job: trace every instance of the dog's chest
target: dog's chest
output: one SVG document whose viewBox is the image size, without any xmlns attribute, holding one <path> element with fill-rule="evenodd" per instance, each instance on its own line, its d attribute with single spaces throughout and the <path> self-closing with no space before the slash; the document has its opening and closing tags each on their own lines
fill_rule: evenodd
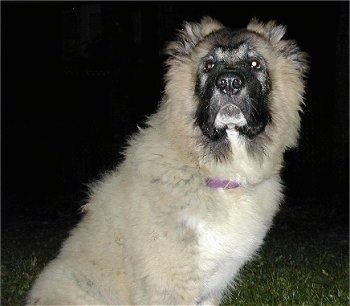
<svg viewBox="0 0 350 306">
<path fill-rule="evenodd" d="M 247 256 L 240 254 L 246 251 L 240 251 L 240 247 L 236 242 L 237 237 L 230 232 L 224 233 L 222 229 L 207 226 L 206 228 L 201 228 L 198 233 L 199 251 L 199 266 L 205 286 L 209 292 L 213 292 L 222 291 L 236 274 L 241 266 L 245 263 L 243 259 Z"/>
<path fill-rule="evenodd" d="M 249 214 L 245 215 L 241 212 L 238 218 L 234 215 L 228 215 L 226 220 L 220 220 L 220 222 L 207 222 L 202 220 L 198 220 L 191 222 L 197 234 L 198 239 L 199 261 L 198 263 L 203 285 L 204 291 L 202 295 L 205 296 L 221 294 L 227 287 L 230 282 L 237 274 L 242 266 L 250 259 L 252 255 L 261 244 L 266 233 L 267 227 L 261 222 L 257 222 L 256 218 Z"/>
</svg>

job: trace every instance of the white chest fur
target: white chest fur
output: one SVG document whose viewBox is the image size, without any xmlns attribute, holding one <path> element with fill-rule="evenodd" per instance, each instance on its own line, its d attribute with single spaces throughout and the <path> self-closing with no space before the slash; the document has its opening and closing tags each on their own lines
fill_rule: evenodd
<svg viewBox="0 0 350 306">
<path fill-rule="evenodd" d="M 237 274 L 245 262 L 248 261 L 256 250 L 261 245 L 267 229 L 264 225 L 251 224 L 251 228 L 247 226 L 241 227 L 232 223 L 224 225 L 204 224 L 198 225 L 199 259 L 199 267 L 203 276 L 204 288 L 203 296 L 220 294 L 226 289 L 230 282 Z"/>
<path fill-rule="evenodd" d="M 207 214 L 207 218 L 201 218 L 193 216 L 187 218 L 186 223 L 196 232 L 198 240 L 199 260 L 199 269 L 202 277 L 203 291 L 201 295 L 202 300 L 212 299 L 210 297 L 220 297 L 237 274 L 242 266 L 252 257 L 256 250 L 260 247 L 267 232 L 271 225 L 273 217 L 277 211 L 280 200 L 280 192 L 265 193 L 261 194 L 258 187 L 256 191 L 252 193 L 248 196 L 241 196 L 238 198 L 227 196 L 223 190 L 216 190 L 218 196 L 218 200 L 217 210 Z"/>
</svg>

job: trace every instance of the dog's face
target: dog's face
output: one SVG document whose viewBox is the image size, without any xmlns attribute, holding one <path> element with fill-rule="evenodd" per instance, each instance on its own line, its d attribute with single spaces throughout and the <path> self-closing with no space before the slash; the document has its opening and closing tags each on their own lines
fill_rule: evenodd
<svg viewBox="0 0 350 306">
<path fill-rule="evenodd" d="M 269 74 L 268 64 L 255 45 L 256 40 L 263 44 L 263 40 L 256 34 L 248 31 L 233 31 L 226 28 L 213 33 L 206 38 L 206 44 L 210 47 L 206 55 L 201 58 L 197 72 L 196 93 L 199 103 L 196 115 L 196 121 L 205 136 L 215 142 L 227 136 L 227 130 L 237 131 L 241 136 L 252 139 L 263 131 L 271 118 L 268 102 L 271 89 L 271 80 Z"/>
<path fill-rule="evenodd" d="M 203 148 L 203 155 L 212 157 L 216 160 L 231 160 L 242 143 L 246 152 L 261 152 L 279 160 L 285 149 L 296 145 L 300 123 L 300 113 L 304 90 L 304 77 L 308 67 L 305 53 L 301 52 L 294 41 L 281 39 L 285 33 L 285 27 L 278 25 L 274 22 L 262 23 L 254 19 L 244 29 L 234 30 L 225 27 L 220 23 L 208 17 L 204 17 L 200 23 L 185 23 L 176 40 L 170 43 L 166 50 L 169 57 L 167 63 L 169 67 L 166 79 L 166 95 L 167 107 L 172 109 L 168 114 L 175 114 L 178 122 L 171 125 L 172 131 L 185 136 L 185 140 L 197 138 Z"/>
</svg>

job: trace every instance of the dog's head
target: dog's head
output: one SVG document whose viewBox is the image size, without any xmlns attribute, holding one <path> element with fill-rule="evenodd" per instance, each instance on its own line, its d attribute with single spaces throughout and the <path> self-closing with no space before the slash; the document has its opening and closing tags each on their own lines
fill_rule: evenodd
<svg viewBox="0 0 350 306">
<path fill-rule="evenodd" d="M 278 25 L 273 21 L 262 23 L 255 19 L 251 20 L 246 28 L 234 30 L 225 27 L 217 21 L 205 16 L 200 23 L 185 23 L 183 29 L 179 31 L 177 40 L 170 43 L 165 51 L 169 54 L 166 93 L 187 113 L 183 116 L 191 116 L 193 125 L 199 132 L 200 141 L 209 153 L 217 159 L 226 159 L 232 156 L 234 146 L 243 143 L 248 152 L 258 148 L 263 150 L 267 147 L 278 146 L 280 152 L 296 144 L 300 122 L 299 114 L 304 94 L 304 76 L 308 68 L 306 54 L 300 50 L 294 41 L 282 39 L 286 30 L 284 26 Z M 191 107 L 182 103 L 190 103 Z"/>
<path fill-rule="evenodd" d="M 262 40 L 257 34 L 246 31 L 234 31 L 227 28 L 213 33 L 206 38 L 206 44 L 209 50 L 200 60 L 197 75 L 196 88 L 199 104 L 196 114 L 196 122 L 206 136 L 213 141 L 218 141 L 227 136 L 227 131 L 236 131 L 242 136 L 252 139 L 264 130 L 265 126 L 271 119 L 268 107 L 268 98 L 271 91 L 271 82 L 267 63 L 255 46 L 255 41 Z"/>
</svg>

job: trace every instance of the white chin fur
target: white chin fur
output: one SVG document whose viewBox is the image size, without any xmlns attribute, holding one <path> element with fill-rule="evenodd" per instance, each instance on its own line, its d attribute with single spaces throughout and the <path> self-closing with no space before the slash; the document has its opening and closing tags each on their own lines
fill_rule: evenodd
<svg viewBox="0 0 350 306">
<path fill-rule="evenodd" d="M 236 125 L 237 126 L 242 126 L 246 124 L 247 122 L 241 110 L 236 106 L 232 104 L 228 104 L 221 108 L 216 117 L 214 124 L 216 128 L 222 128 L 226 126 L 228 130 L 235 130 Z"/>
</svg>

